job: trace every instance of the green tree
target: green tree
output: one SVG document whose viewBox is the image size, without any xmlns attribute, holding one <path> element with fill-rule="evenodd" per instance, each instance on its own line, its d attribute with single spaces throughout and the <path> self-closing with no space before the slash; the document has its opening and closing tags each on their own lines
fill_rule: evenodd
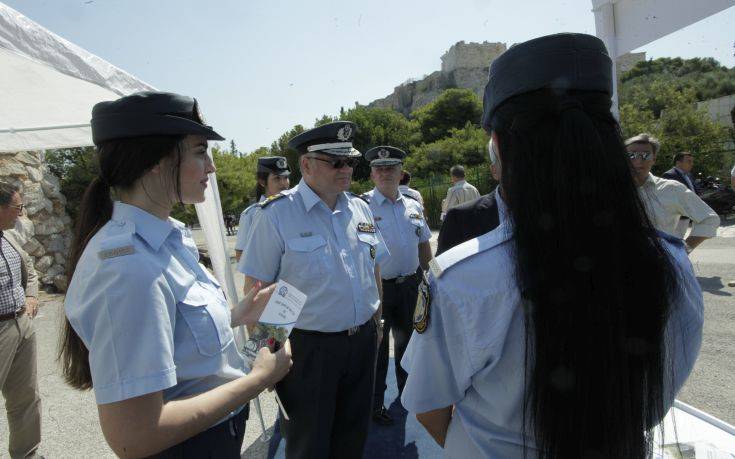
<svg viewBox="0 0 735 459">
<path fill-rule="evenodd" d="M 411 155 L 411 151 L 418 138 L 416 124 L 394 110 L 379 108 L 371 108 L 364 106 L 357 106 L 342 113 L 340 120 L 351 121 L 357 124 L 358 129 L 353 142 L 354 147 L 364 154 L 368 150 L 376 146 L 389 145 L 402 149 Z M 362 161 L 354 171 L 353 180 L 360 181 L 368 179 L 370 174 L 370 168 L 367 161 Z"/>
<path fill-rule="evenodd" d="M 306 130 L 303 126 L 299 124 L 283 134 L 275 141 L 271 145 L 270 150 L 270 154 L 274 156 L 285 156 L 291 168 L 290 180 L 293 186 L 301 180 L 301 174 L 298 163 L 298 153 L 294 150 L 288 148 L 288 141 L 292 138 Z"/>
<path fill-rule="evenodd" d="M 466 167 L 482 164 L 488 161 L 487 149 L 489 138 L 485 131 L 468 121 L 462 129 L 450 129 L 450 136 L 430 143 L 423 144 L 415 149 L 413 155 L 407 159 L 406 166 L 414 175 L 426 177 L 433 173 L 447 174 L 452 165 L 460 164 Z"/>
<path fill-rule="evenodd" d="M 413 112 L 411 117 L 417 120 L 422 143 L 430 143 L 448 137 L 452 129 L 461 129 L 469 122 L 474 125 L 479 126 L 482 114 L 482 103 L 475 93 L 468 89 L 447 89 L 437 99 Z"/>
<path fill-rule="evenodd" d="M 645 91 L 637 90 L 637 97 L 632 98 L 620 107 L 622 133 L 627 138 L 642 132 L 648 132 L 659 138 L 661 145 L 656 164 L 653 170 L 655 174 L 659 174 L 673 166 L 673 156 L 680 151 L 691 151 L 696 155 L 695 172 L 701 172 L 705 175 L 715 175 L 722 168 L 723 156 L 722 145 L 727 141 L 728 129 L 713 121 L 705 111 L 696 109 L 696 95 L 693 87 L 680 90 L 664 81 L 658 80 L 651 83 Z"/>
<path fill-rule="evenodd" d="M 99 167 L 95 147 L 79 147 L 65 149 L 53 150 L 46 152 L 45 161 L 50 171 L 60 180 L 61 192 L 67 199 L 66 212 L 75 223 L 85 190 L 91 182 L 99 173 Z"/>
</svg>

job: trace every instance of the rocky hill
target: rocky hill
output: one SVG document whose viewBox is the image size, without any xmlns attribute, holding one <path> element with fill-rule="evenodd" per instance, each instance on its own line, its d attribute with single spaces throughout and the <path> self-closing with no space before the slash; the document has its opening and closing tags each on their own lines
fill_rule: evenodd
<svg viewBox="0 0 735 459">
<path fill-rule="evenodd" d="M 441 58 L 441 69 L 419 80 L 410 80 L 396 87 L 393 93 L 384 98 L 373 101 L 367 106 L 381 108 L 389 108 L 400 112 L 407 116 L 416 109 L 429 103 L 445 90 L 452 88 L 464 88 L 473 90 L 481 99 L 484 90 L 491 62 L 507 50 L 506 43 L 467 43 L 460 41 L 452 46 Z M 637 62 L 645 59 L 645 53 L 630 53 L 618 58 L 618 74 L 627 71 Z"/>
</svg>

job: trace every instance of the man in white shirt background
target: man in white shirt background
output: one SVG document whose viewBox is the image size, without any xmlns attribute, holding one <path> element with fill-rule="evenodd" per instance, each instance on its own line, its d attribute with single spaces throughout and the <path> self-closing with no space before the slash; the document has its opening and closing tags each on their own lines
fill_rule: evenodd
<svg viewBox="0 0 735 459">
<path fill-rule="evenodd" d="M 628 139 L 625 143 L 631 164 L 634 179 L 650 219 L 656 228 L 664 232 L 682 237 L 682 234 L 676 234 L 681 216 L 691 219 L 692 229 L 685 241 L 689 252 L 707 239 L 715 236 L 720 222 L 719 216 L 690 189 L 677 181 L 664 179 L 651 174 L 651 169 L 655 163 L 660 144 L 658 140 L 650 134 L 643 133 Z"/>
<path fill-rule="evenodd" d="M 478 190 L 472 185 L 465 181 L 465 170 L 463 166 L 459 165 L 454 165 L 450 170 L 450 175 L 452 186 L 448 189 L 447 196 L 442 203 L 442 220 L 448 210 L 462 204 L 476 199 L 480 197 Z"/>
<path fill-rule="evenodd" d="M 678 152 L 674 157 L 674 167 L 663 173 L 661 177 L 666 179 L 678 181 L 684 185 L 693 192 L 698 194 L 696 190 L 691 172 L 694 164 L 694 157 L 692 153 L 687 151 Z M 676 235 L 683 238 L 691 222 L 688 217 L 682 216 L 677 224 Z"/>
</svg>

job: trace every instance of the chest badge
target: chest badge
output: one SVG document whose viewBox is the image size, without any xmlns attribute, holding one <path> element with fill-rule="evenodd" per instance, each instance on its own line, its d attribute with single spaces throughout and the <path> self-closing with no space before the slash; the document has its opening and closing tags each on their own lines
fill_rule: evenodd
<svg viewBox="0 0 735 459">
<path fill-rule="evenodd" d="M 429 324 L 431 301 L 431 295 L 426 276 L 425 275 L 419 287 L 419 291 L 413 317 L 413 326 L 417 333 L 421 334 L 425 332 Z"/>
<path fill-rule="evenodd" d="M 358 223 L 357 228 L 358 232 L 369 233 L 376 233 L 376 230 L 374 225 L 370 223 L 369 223 L 361 222 L 363 223 Z"/>
</svg>

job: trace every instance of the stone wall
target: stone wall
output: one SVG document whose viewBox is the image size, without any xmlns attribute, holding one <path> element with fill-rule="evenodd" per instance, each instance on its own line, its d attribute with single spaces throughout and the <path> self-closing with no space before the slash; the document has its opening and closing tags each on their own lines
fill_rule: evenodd
<svg viewBox="0 0 735 459">
<path fill-rule="evenodd" d="M 486 41 L 482 43 L 467 43 L 460 41 L 452 46 L 441 58 L 442 63 L 441 70 L 444 73 L 450 73 L 457 69 L 477 69 L 488 68 L 489 64 L 501 54 L 506 51 L 507 47 L 505 43 L 490 43 Z"/>
<path fill-rule="evenodd" d="M 71 242 L 71 220 L 65 212 L 66 198 L 61 194 L 59 181 L 48 169 L 44 162 L 44 153 L 39 151 L 26 151 L 15 153 L 0 153 L 0 178 L 20 187 L 26 209 L 16 229 L 24 249 L 33 258 L 41 287 L 46 289 L 65 291 L 67 285 L 66 268 Z"/>
<path fill-rule="evenodd" d="M 467 43 L 460 41 L 452 46 L 441 58 L 441 70 L 434 72 L 420 80 L 411 79 L 395 88 L 393 93 L 384 98 L 371 102 L 367 107 L 389 108 L 397 111 L 407 116 L 417 109 L 431 102 L 445 90 L 451 88 L 458 88 L 471 89 L 482 100 L 485 86 L 487 82 L 490 63 L 507 50 L 506 43 Z M 646 59 L 645 51 L 640 53 L 628 53 L 617 58 L 618 76 L 631 68 L 638 62 Z"/>
</svg>

